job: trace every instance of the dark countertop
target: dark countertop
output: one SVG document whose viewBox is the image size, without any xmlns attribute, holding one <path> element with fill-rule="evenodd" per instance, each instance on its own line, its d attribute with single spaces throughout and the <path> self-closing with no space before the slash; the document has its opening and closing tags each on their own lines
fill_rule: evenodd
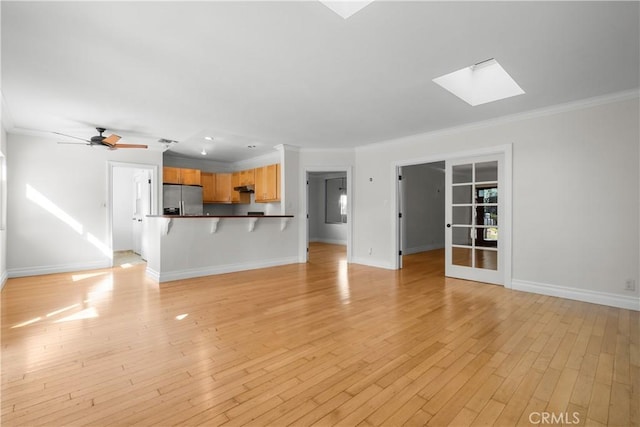
<svg viewBox="0 0 640 427">
<path fill-rule="evenodd" d="M 202 218 L 206 219 L 217 218 L 293 218 L 293 215 L 147 215 L 147 217 L 152 218 L 167 218 L 171 219 L 192 218 Z"/>
</svg>

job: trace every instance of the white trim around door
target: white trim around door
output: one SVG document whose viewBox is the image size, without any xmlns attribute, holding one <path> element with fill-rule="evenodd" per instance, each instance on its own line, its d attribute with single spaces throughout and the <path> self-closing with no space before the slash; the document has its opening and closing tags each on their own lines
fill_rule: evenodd
<svg viewBox="0 0 640 427">
<path fill-rule="evenodd" d="M 421 158 L 395 162 L 392 166 L 392 177 L 397 177 L 402 167 L 406 166 L 445 161 L 454 161 L 458 159 L 488 156 L 500 156 L 503 161 L 501 173 L 501 197 L 502 209 L 500 221 L 501 265 L 500 277 L 497 282 L 508 288 L 512 288 L 512 162 L 512 144 L 498 146 L 460 152 L 445 153 Z M 395 269 L 401 268 L 400 241 L 400 223 L 399 214 L 402 208 L 401 203 L 401 196 L 399 192 L 399 186 L 394 183 L 392 187 L 392 200 L 396 200 L 395 207 L 392 213 L 392 228 L 394 235 L 392 240 L 393 246 L 394 262 L 392 266 Z M 446 222 L 441 226 L 446 227 Z"/>
</svg>

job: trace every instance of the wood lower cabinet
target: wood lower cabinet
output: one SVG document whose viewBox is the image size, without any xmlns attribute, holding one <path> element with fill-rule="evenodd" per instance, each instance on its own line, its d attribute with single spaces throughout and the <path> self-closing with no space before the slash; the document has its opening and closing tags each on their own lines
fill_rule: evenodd
<svg viewBox="0 0 640 427">
<path fill-rule="evenodd" d="M 263 166 L 255 169 L 255 202 L 262 203 L 280 201 L 280 164 L 273 164 L 271 165 Z"/>
<path fill-rule="evenodd" d="M 163 183 L 170 184 L 195 185 L 201 185 L 201 171 L 197 169 L 192 169 L 169 167 L 163 167 Z"/>
</svg>

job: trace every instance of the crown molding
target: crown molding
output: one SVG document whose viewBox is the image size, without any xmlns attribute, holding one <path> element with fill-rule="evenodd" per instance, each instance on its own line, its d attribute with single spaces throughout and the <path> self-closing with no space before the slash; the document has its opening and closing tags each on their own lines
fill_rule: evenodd
<svg viewBox="0 0 640 427">
<path fill-rule="evenodd" d="M 367 144 L 361 146 L 355 147 L 356 151 L 379 148 L 388 145 L 415 140 L 418 137 L 423 139 L 427 139 L 491 127 L 504 124 L 573 111 L 590 108 L 598 106 L 635 99 L 640 99 L 640 89 L 632 90 L 614 93 L 551 106 L 503 116 L 496 118 L 452 127 L 423 133 L 410 135 L 399 138 Z"/>
</svg>

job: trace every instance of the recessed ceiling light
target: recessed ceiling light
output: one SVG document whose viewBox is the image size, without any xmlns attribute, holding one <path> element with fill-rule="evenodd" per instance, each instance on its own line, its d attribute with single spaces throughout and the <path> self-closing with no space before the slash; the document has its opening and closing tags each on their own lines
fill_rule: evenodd
<svg viewBox="0 0 640 427">
<path fill-rule="evenodd" d="M 346 19 L 370 4 L 374 0 L 318 0 L 322 3 L 327 7 L 343 18 Z"/>
<path fill-rule="evenodd" d="M 207 153 L 205 149 L 203 148 L 200 154 L 203 155 L 207 155 Z"/>
<path fill-rule="evenodd" d="M 208 141 L 213 141 L 213 137 L 209 136 L 205 136 L 204 139 Z"/>
<path fill-rule="evenodd" d="M 463 100 L 469 104 L 475 106 L 507 98 L 525 93 L 507 72 L 502 67 L 494 58 L 487 60 L 437 78 L 433 79 L 434 82 Z"/>
</svg>

